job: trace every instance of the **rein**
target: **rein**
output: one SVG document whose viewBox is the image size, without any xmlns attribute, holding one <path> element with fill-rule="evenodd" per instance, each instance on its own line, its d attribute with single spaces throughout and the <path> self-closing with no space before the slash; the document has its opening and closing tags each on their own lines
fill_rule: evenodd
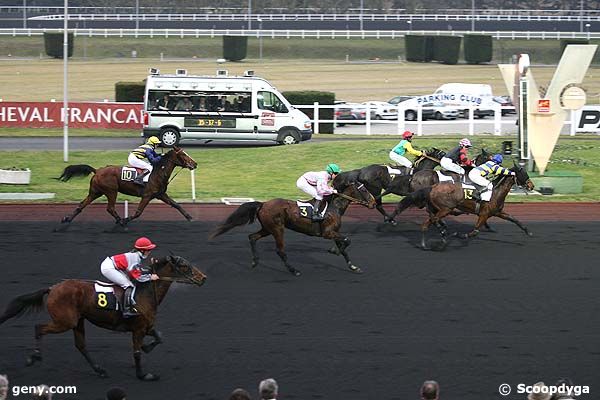
<svg viewBox="0 0 600 400">
<path fill-rule="evenodd" d="M 368 206 L 368 202 L 354 198 L 350 196 L 346 195 L 342 193 L 335 193 L 335 195 L 336 195 L 352 202 L 353 202 L 366 206 Z"/>
</svg>

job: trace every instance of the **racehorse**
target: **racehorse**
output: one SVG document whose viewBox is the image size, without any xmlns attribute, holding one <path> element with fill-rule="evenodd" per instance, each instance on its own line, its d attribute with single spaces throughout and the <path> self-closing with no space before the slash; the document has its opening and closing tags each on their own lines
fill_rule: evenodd
<svg viewBox="0 0 600 400">
<path fill-rule="evenodd" d="M 509 175 L 503 176 L 495 181 L 490 201 L 477 202 L 468 196 L 461 183 L 439 183 L 431 187 L 422 188 L 406 196 L 399 204 L 400 212 L 412 205 L 426 204 L 430 217 L 421 225 L 421 246 L 424 250 L 428 250 L 425 239 L 426 232 L 431 224 L 435 224 L 440 233 L 443 246 L 447 244 L 446 234 L 447 230 L 445 224 L 441 223 L 442 219 L 456 209 L 462 213 L 477 214 L 478 219 L 472 231 L 466 234 L 458 236 L 467 239 L 477 235 L 481 226 L 491 217 L 495 216 L 514 223 L 529 236 L 533 235 L 521 222 L 509 214 L 503 211 L 505 199 L 513 185 L 524 186 L 529 191 L 533 189 L 534 185 L 523 167 L 516 164 L 511 169 L 516 175 Z"/>
<path fill-rule="evenodd" d="M 363 184 L 352 183 L 341 193 L 334 194 L 327 200 L 327 209 L 322 222 L 314 222 L 309 218 L 303 217 L 297 202 L 278 198 L 263 202 L 249 202 L 243 204 L 227 218 L 225 222 L 216 227 L 209 236 L 210 240 L 238 226 L 252 223 L 257 217 L 261 225 L 261 230 L 249 235 L 249 240 L 253 256 L 252 269 L 258 265 L 259 259 L 256 249 L 256 242 L 265 236 L 273 235 L 276 243 L 277 253 L 290 273 L 296 276 L 300 276 L 301 272 L 289 264 L 285 251 L 284 232 L 286 228 L 311 236 L 317 236 L 334 240 L 335 246 L 329 251 L 345 258 L 348 268 L 355 273 L 362 273 L 361 269 L 352 263 L 345 249 L 350 245 L 350 239 L 340 234 L 341 219 L 350 203 L 354 202 L 373 209 L 375 205 L 375 200 Z"/>
<path fill-rule="evenodd" d="M 91 178 L 88 195 L 78 206 L 71 215 L 64 217 L 60 223 L 69 224 L 87 206 L 95 200 L 103 195 L 108 198 L 107 212 L 115 218 L 116 223 L 124 227 L 129 222 L 139 217 L 152 199 L 156 198 L 177 209 L 189 222 L 192 218 L 179 204 L 169 197 L 166 192 L 170 176 L 176 166 L 192 170 L 196 168 L 197 164 L 183 149 L 175 147 L 163 155 L 160 162 L 153 169 L 146 184 L 142 187 L 130 181 L 121 180 L 122 172 L 122 166 L 108 166 L 96 169 L 88 165 L 72 165 L 65 168 L 61 176 L 57 179 L 65 182 L 75 176 L 86 176 L 93 172 L 95 175 Z M 121 218 L 115 208 L 118 192 L 142 198 L 134 215 L 129 218 Z"/>
<path fill-rule="evenodd" d="M 409 193 L 409 185 L 411 176 L 408 168 L 402 167 L 407 174 L 396 176 L 392 178 L 386 165 L 373 164 L 362 168 L 340 173 L 333 181 L 333 185 L 338 191 L 342 191 L 352 182 L 359 182 L 365 185 L 366 189 L 376 198 L 376 208 L 384 217 L 384 221 L 388 222 L 390 218 L 383 207 L 381 197 L 386 194 L 392 193 L 403 196 Z M 432 170 L 439 164 L 439 160 L 446 154 L 443 151 L 432 148 L 416 159 L 413 168 L 413 173 L 425 170 Z M 385 190 L 384 194 L 380 193 Z"/>
<path fill-rule="evenodd" d="M 42 360 L 41 345 L 41 338 L 47 334 L 61 333 L 72 329 L 74 333 L 75 345 L 96 373 L 103 377 L 107 376 L 107 371 L 92 359 L 86 348 L 85 337 L 85 319 L 97 326 L 110 330 L 124 332 L 132 332 L 134 358 L 137 378 L 146 381 L 158 380 L 160 376 L 150 373 L 144 373 L 141 364 L 141 351 L 148 353 L 162 342 L 161 333 L 153 328 L 158 309 L 173 282 L 189 283 L 200 286 L 206 281 L 206 276 L 181 256 L 168 256 L 154 261 L 150 267 L 152 271 L 160 276 L 160 280 L 139 285 L 136 294 L 136 308 L 141 314 L 132 318 L 123 318 L 121 311 L 110 311 L 99 308 L 100 298 L 96 304 L 95 282 L 70 279 L 46 288 L 13 299 L 0 318 L 0 325 L 10 318 L 17 317 L 30 310 L 39 311 L 43 308 L 45 295 L 47 295 L 46 308 L 52 319 L 49 323 L 36 325 L 35 330 L 36 347 L 33 353 L 28 357 L 27 364 L 32 365 Z M 155 339 L 151 342 L 143 345 L 143 338 L 149 335 Z M 122 295 L 123 290 L 119 287 L 114 288 Z"/>
<path fill-rule="evenodd" d="M 424 188 L 430 187 L 440 182 L 438 172 L 431 169 L 418 171 L 406 179 L 402 183 L 402 188 L 406 191 L 402 195 L 404 196 L 408 194 Z M 482 164 L 490 160 L 493 154 L 487 152 L 485 149 L 481 149 L 481 151 L 474 160 L 474 164 L 477 166 Z M 387 222 L 396 225 L 395 217 L 405 209 L 401 209 L 401 203 L 400 201 L 392 214 L 388 216 Z M 452 177 L 453 182 L 460 182 L 460 175 L 446 170 L 445 175 Z M 380 196 L 384 196 L 390 193 L 396 193 L 391 191 L 386 190 Z M 494 231 L 486 222 L 485 227 L 490 231 Z M 464 213 L 452 211 L 452 215 L 460 215 Z M 467 175 L 468 171 L 464 174 Z"/>
</svg>

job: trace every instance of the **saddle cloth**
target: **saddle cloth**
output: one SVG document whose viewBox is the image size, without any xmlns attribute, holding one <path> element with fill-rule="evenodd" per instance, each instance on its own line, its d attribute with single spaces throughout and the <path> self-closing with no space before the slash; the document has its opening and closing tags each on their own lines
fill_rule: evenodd
<svg viewBox="0 0 600 400">
<path fill-rule="evenodd" d="M 409 169 L 405 167 L 400 166 L 396 166 L 395 168 L 389 165 L 385 165 L 387 168 L 389 174 L 393 176 L 400 175 L 408 175 L 409 173 Z"/>
<path fill-rule="evenodd" d="M 465 199 L 471 199 L 473 191 L 477 189 L 476 188 L 475 186 L 469 183 L 466 183 L 462 182 L 463 194 L 464 192 Z M 481 193 L 481 200 L 484 201 L 490 201 L 492 193 L 492 190 L 486 189 L 485 191 Z"/>
<path fill-rule="evenodd" d="M 121 180 L 126 181 L 132 181 L 139 175 L 145 172 L 144 171 L 144 170 L 137 168 L 129 166 L 122 166 L 121 173 Z"/>
<path fill-rule="evenodd" d="M 312 213 L 315 212 L 313 204 L 307 201 L 299 200 L 296 201 L 298 207 L 300 211 L 300 215 L 303 217 L 310 218 L 312 217 Z M 328 203 L 324 201 L 324 207 L 321 213 L 323 215 L 324 215 L 328 207 Z"/>
<path fill-rule="evenodd" d="M 438 176 L 439 182 L 447 182 L 454 183 L 454 179 L 450 176 L 445 174 L 441 171 L 437 170 L 439 171 L 436 171 Z"/>
</svg>

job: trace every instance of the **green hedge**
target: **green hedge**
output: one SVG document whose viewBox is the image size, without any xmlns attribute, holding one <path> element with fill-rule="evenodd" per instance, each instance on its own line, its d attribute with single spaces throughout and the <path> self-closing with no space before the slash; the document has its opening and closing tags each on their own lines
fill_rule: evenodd
<svg viewBox="0 0 600 400">
<path fill-rule="evenodd" d="M 433 59 L 437 61 L 441 62 L 445 64 L 457 64 L 459 58 L 460 52 L 460 48 L 462 37 L 458 36 L 434 36 L 433 45 Z"/>
<path fill-rule="evenodd" d="M 115 100 L 118 102 L 143 102 L 145 87 L 145 82 L 144 81 L 140 82 L 117 82 L 115 85 Z"/>
<path fill-rule="evenodd" d="M 63 58 L 63 43 L 64 37 L 63 33 L 56 32 L 44 32 L 44 45 L 46 54 L 51 57 L 56 58 Z M 73 33 L 68 33 L 68 57 L 72 57 L 74 48 L 74 37 Z"/>
<path fill-rule="evenodd" d="M 294 105 L 311 105 L 315 102 L 317 102 L 321 105 L 334 105 L 335 93 L 331 92 L 311 91 L 288 91 L 282 93 L 289 102 Z M 319 120 L 334 120 L 334 109 L 333 108 L 319 109 Z M 334 123 L 319 123 L 319 133 L 334 133 Z M 314 119 L 314 107 L 307 108 L 299 107 L 310 119 Z"/>
<path fill-rule="evenodd" d="M 561 39 L 560 42 L 560 54 L 562 55 L 567 45 L 574 44 L 574 45 L 589 44 L 589 40 L 587 39 Z"/>
<path fill-rule="evenodd" d="M 241 61 L 247 57 L 248 37 L 246 36 L 223 36 L 223 58 L 229 61 Z"/>
<path fill-rule="evenodd" d="M 464 59 L 469 64 L 477 64 L 487 62 L 491 62 L 493 57 L 493 41 L 491 35 L 468 34 L 464 36 Z"/>
<path fill-rule="evenodd" d="M 405 35 L 405 42 L 406 60 L 414 62 L 430 62 L 433 58 L 433 36 L 417 35 Z"/>
</svg>

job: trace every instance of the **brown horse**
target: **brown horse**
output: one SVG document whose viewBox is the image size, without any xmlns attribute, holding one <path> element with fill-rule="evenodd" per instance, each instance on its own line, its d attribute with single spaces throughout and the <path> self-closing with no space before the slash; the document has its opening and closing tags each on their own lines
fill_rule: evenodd
<svg viewBox="0 0 600 400">
<path fill-rule="evenodd" d="M 179 204 L 169 197 L 166 192 L 170 176 L 176 166 L 192 170 L 196 168 L 197 164 L 183 149 L 175 147 L 164 155 L 158 165 L 155 165 L 146 185 L 142 187 L 130 181 L 121 180 L 122 166 L 108 166 L 96 169 L 88 165 L 72 165 L 65 168 L 58 180 L 67 181 L 75 176 L 86 176 L 93 172 L 87 197 L 81 202 L 71 215 L 64 217 L 61 222 L 68 225 L 84 208 L 103 195 L 108 198 L 107 212 L 115 218 L 116 223 L 125 226 L 131 221 L 139 217 L 152 199 L 156 198 L 175 208 L 188 220 L 193 219 Z M 142 198 L 134 215 L 129 218 L 121 218 L 115 208 L 118 192 Z"/>
<path fill-rule="evenodd" d="M 350 245 L 350 238 L 340 235 L 341 219 L 350 203 L 355 202 L 370 208 L 375 208 L 375 199 L 363 184 L 352 183 L 340 194 L 335 194 L 329 197 L 327 210 L 322 222 L 314 222 L 309 218 L 303 217 L 296 202 L 279 198 L 263 202 L 254 202 L 244 203 L 210 234 L 209 238 L 211 239 L 239 226 L 251 223 L 257 218 L 261 224 L 261 229 L 255 233 L 249 235 L 249 239 L 253 257 L 252 268 L 257 267 L 259 260 L 256 249 L 256 242 L 261 238 L 273 235 L 276 243 L 277 253 L 290 273 L 296 276 L 300 276 L 301 272 L 289 264 L 285 253 L 284 232 L 286 228 L 311 236 L 317 236 L 333 240 L 336 245 L 329 251 L 345 258 L 348 268 L 355 273 L 362 273 L 361 269 L 352 263 L 345 249 Z"/>
<path fill-rule="evenodd" d="M 524 186 L 528 190 L 532 190 L 534 185 L 524 168 L 515 164 L 511 170 L 516 174 L 501 177 L 494 182 L 494 186 L 490 201 L 479 202 L 468 198 L 460 183 L 439 183 L 431 187 L 420 189 L 404 198 L 399 205 L 400 212 L 413 205 L 420 206 L 426 205 L 429 213 L 429 218 L 423 223 L 421 229 L 422 233 L 421 244 L 422 249 L 428 250 L 425 239 L 426 232 L 431 224 L 435 224 L 439 230 L 442 238 L 442 243 L 445 247 L 447 243 L 446 237 L 447 229 L 442 219 L 456 210 L 462 213 L 478 214 L 477 223 L 471 232 L 460 236 L 464 238 L 470 238 L 477 235 L 481 226 L 485 224 L 490 217 L 495 216 L 514 223 L 528 235 L 532 235 L 530 231 L 511 215 L 503 211 L 505 199 L 513 185 Z"/>
<path fill-rule="evenodd" d="M 141 364 L 141 351 L 148 353 L 162 342 L 161 334 L 153 327 L 158 309 L 173 282 L 191 283 L 200 286 L 205 282 L 206 276 L 183 258 L 178 256 L 169 256 L 155 261 L 150 267 L 159 276 L 161 280 L 139 285 L 136 296 L 137 306 L 140 315 L 132 318 L 123 318 L 121 311 L 108 311 L 99 309 L 95 299 L 94 281 L 68 280 L 30 294 L 23 295 L 12 300 L 0 318 L 0 324 L 13 317 L 17 317 L 30 310 L 42 310 L 44 303 L 44 298 L 47 294 L 46 308 L 52 319 L 49 323 L 36 325 L 35 330 L 36 347 L 32 355 L 28 356 L 27 364 L 32 365 L 38 361 L 42 361 L 41 346 L 41 337 L 47 334 L 60 333 L 70 330 L 74 332 L 75 345 L 96 373 L 103 377 L 107 376 L 106 370 L 93 361 L 86 348 L 84 323 L 86 319 L 96 326 L 115 331 L 132 332 L 134 357 L 137 378 L 147 381 L 159 380 L 159 375 L 143 372 Z M 144 345 L 143 338 L 149 335 L 155 338 L 151 343 Z M 122 295 L 123 290 L 118 287 L 114 289 Z"/>
</svg>

